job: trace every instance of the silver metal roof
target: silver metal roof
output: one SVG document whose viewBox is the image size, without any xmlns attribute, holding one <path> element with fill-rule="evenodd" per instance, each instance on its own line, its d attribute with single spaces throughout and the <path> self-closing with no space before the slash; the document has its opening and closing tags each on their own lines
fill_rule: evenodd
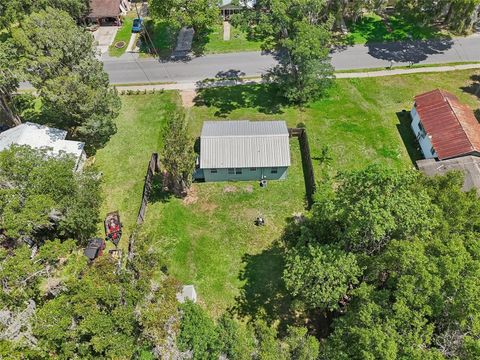
<svg viewBox="0 0 480 360">
<path fill-rule="evenodd" d="M 7 149 L 12 145 L 27 145 L 35 149 L 47 148 L 49 149 L 48 153 L 53 156 L 64 153 L 73 155 L 77 162 L 76 167 L 78 167 L 78 163 L 82 157 L 84 149 L 84 142 L 65 140 L 67 133 L 66 131 L 41 125 L 35 123 L 27 122 L 0 133 L 0 151 Z"/>
<path fill-rule="evenodd" d="M 289 136 L 288 129 L 284 121 L 210 121 L 204 122 L 201 135 L 200 158 L 200 168 L 204 169 L 215 168 L 237 168 L 260 167 L 279 167 L 290 166 Z"/>
</svg>

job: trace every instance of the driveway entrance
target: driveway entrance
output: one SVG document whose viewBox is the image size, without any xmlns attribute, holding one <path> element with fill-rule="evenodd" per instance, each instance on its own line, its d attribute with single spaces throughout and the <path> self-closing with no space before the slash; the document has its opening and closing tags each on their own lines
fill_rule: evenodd
<svg viewBox="0 0 480 360">
<path fill-rule="evenodd" d="M 109 47 L 113 42 L 119 27 L 117 26 L 100 26 L 93 34 L 94 37 L 97 42 L 97 48 L 100 52 L 102 54 L 107 52 Z"/>
</svg>

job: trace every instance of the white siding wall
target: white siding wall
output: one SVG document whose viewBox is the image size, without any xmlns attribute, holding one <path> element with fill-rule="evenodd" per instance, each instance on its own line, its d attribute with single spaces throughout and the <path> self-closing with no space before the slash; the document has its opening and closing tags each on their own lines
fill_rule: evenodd
<svg viewBox="0 0 480 360">
<path fill-rule="evenodd" d="M 429 137 L 420 126 L 421 120 L 415 106 L 411 109 L 411 116 L 412 120 L 411 127 L 418 141 L 423 154 L 426 159 L 432 158 L 436 158 L 437 156 L 436 152 L 432 153 L 431 151 L 432 147 L 431 139 Z"/>
</svg>

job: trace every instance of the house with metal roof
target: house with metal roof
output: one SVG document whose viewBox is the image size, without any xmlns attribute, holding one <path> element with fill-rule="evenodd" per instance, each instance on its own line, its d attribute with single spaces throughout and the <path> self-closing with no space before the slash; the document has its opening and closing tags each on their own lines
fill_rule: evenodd
<svg viewBox="0 0 480 360">
<path fill-rule="evenodd" d="M 36 149 L 46 149 L 48 155 L 55 156 L 66 154 L 72 156 L 75 162 L 74 171 L 80 171 L 86 159 L 86 154 L 84 150 L 84 142 L 65 140 L 67 133 L 66 131 L 41 125 L 35 123 L 27 122 L 0 133 L 0 151 L 7 149 L 13 145 L 26 145 Z"/>
<path fill-rule="evenodd" d="M 480 156 L 480 125 L 473 112 L 467 105 L 461 103 L 456 96 L 444 90 L 437 89 L 420 95 L 415 97 L 415 103 L 411 111 L 411 116 L 412 120 L 411 127 L 417 139 L 423 154 L 426 159 L 432 159 L 445 160 L 469 155 Z"/>
<path fill-rule="evenodd" d="M 204 180 L 208 182 L 219 181 L 277 180 L 285 179 L 291 162 L 289 143 L 289 133 L 285 121 L 244 121 L 208 121 L 204 122 L 200 138 L 200 152 L 199 167 L 203 175 Z"/>
</svg>

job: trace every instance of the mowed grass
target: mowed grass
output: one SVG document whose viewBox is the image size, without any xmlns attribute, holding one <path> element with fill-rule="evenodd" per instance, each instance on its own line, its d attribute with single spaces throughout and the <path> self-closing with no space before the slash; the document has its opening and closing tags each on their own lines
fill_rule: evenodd
<svg viewBox="0 0 480 360">
<path fill-rule="evenodd" d="M 122 25 L 118 30 L 116 34 L 115 38 L 112 44 L 109 48 L 109 55 L 112 56 L 118 57 L 124 54 L 128 46 L 129 41 L 132 34 L 132 30 L 134 15 L 129 14 L 128 16 L 124 17 Z M 121 41 L 125 42 L 125 46 L 121 48 L 114 47 L 116 43 Z"/>
<path fill-rule="evenodd" d="M 447 34 L 434 27 L 421 25 L 416 21 L 400 15 L 393 15 L 384 20 L 378 15 L 374 14 L 370 14 L 363 17 L 355 23 L 350 24 L 347 39 L 348 43 L 360 44 L 391 41 L 412 40 L 424 40 L 446 36 Z"/>
<path fill-rule="evenodd" d="M 283 260 L 277 243 L 292 214 L 305 211 L 304 187 L 298 143 L 291 139 L 292 164 L 287 181 L 270 181 L 267 188 L 260 188 L 256 182 L 202 183 L 194 184 L 192 192 L 186 200 L 164 197 L 155 192 L 148 206 L 146 219 L 141 232 L 153 246 L 164 252 L 169 272 L 185 284 L 195 284 L 201 304 L 215 317 L 227 309 L 239 307 L 241 313 L 253 314 L 263 308 L 268 312 L 284 300 L 280 294 L 282 287 Z M 209 90 L 200 94 L 199 105 L 187 110 L 190 133 L 198 137 L 203 121 L 214 119 L 278 119 L 287 121 L 289 126 L 296 126 L 301 123 L 307 127 L 317 180 L 321 182 L 318 158 L 324 146 L 329 146 L 333 158 L 332 171 L 358 169 L 374 162 L 398 168 L 413 167 L 413 161 L 419 157 L 406 115 L 401 111 L 412 108 L 413 95 L 439 87 L 453 92 L 474 109 L 479 109 L 478 99 L 461 89 L 471 90 L 473 71 L 406 75 L 394 77 L 338 80 L 328 97 L 313 103 L 302 109 L 286 107 L 265 87 L 260 85 Z M 150 154 L 161 148 L 161 133 L 165 119 L 165 112 L 178 106 L 178 96 L 175 92 L 157 95 L 124 96 L 122 114 L 117 121 L 118 131 L 106 147 L 98 152 L 96 163 L 104 173 L 106 199 L 104 211 L 120 209 L 127 231 L 131 229 L 138 210 L 146 167 Z M 261 228 L 254 226 L 253 221 L 259 214 L 266 218 L 266 226 Z"/>
<path fill-rule="evenodd" d="M 224 40 L 223 35 L 224 31 L 223 28 L 223 24 L 218 24 L 212 28 L 210 33 L 208 34 L 204 50 L 205 53 L 225 53 L 232 52 L 255 51 L 261 51 L 261 42 L 257 41 L 249 40 L 245 32 L 238 28 L 233 26 L 231 27 L 230 40 Z"/>
<path fill-rule="evenodd" d="M 103 149 L 98 150 L 95 156 L 94 163 L 103 174 L 103 185 L 104 203 L 101 209 L 101 217 L 111 211 L 119 210 L 124 229 L 125 236 L 121 243 L 121 247 L 126 248 L 128 236 L 134 228 L 143 190 L 143 182 L 147 169 L 148 163 L 153 152 L 159 152 L 161 147 L 162 133 L 168 113 L 176 108 L 178 98 L 175 92 L 154 94 L 123 96 L 121 114 L 116 120 L 117 132 Z M 101 234 L 104 227 L 99 226 Z"/>
</svg>

